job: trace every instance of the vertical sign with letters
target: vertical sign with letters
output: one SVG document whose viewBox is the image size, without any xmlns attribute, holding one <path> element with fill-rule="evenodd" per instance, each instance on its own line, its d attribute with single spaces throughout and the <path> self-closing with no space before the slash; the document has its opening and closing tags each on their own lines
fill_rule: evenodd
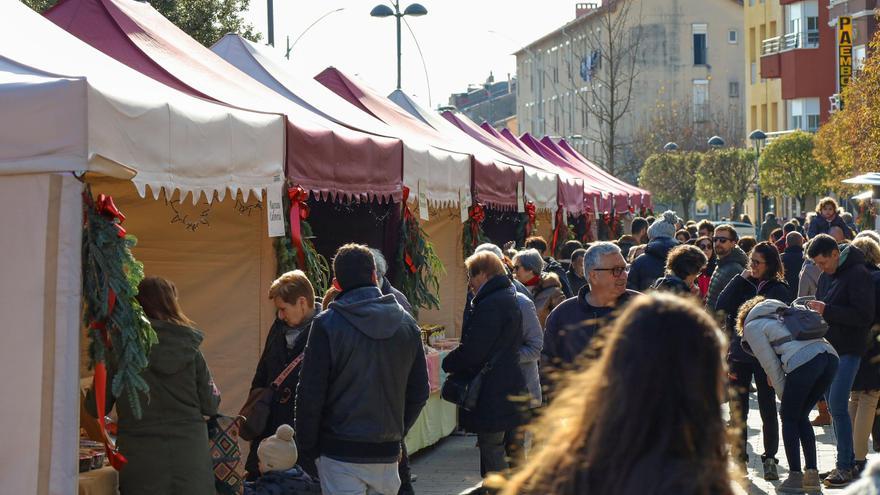
<svg viewBox="0 0 880 495">
<path fill-rule="evenodd" d="M 849 83 L 853 73 L 853 34 L 852 17 L 848 16 L 840 16 L 838 19 L 838 59 L 839 65 L 838 69 L 839 85 L 839 92 L 842 93 Z"/>
</svg>

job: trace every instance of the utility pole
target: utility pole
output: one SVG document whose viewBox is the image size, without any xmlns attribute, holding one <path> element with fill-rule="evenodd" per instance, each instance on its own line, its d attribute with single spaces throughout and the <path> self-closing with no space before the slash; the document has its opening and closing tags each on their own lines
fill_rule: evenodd
<svg viewBox="0 0 880 495">
<path fill-rule="evenodd" d="M 267 9 L 268 25 L 267 34 L 268 40 L 268 44 L 274 47 L 274 15 L 273 0 L 267 0 Z"/>
</svg>

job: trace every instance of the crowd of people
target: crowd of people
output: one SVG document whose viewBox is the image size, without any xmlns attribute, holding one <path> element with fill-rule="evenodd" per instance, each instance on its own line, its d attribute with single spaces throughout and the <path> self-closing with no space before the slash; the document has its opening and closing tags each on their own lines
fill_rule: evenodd
<svg viewBox="0 0 880 495">
<path fill-rule="evenodd" d="M 482 244 L 464 262 L 468 285 L 460 342 L 441 362 L 451 378 L 479 379 L 478 396 L 459 409 L 459 427 L 476 436 L 483 485 L 477 491 L 510 494 L 729 494 L 740 475 L 729 467 L 748 464 L 746 419 L 755 390 L 763 429 L 762 477 L 777 481 L 780 429 L 789 475 L 778 487 L 779 493 L 811 493 L 825 487 L 845 487 L 865 471 L 869 435 L 880 431 L 874 418 L 880 396 L 878 325 L 880 317 L 880 234 L 857 231 L 828 197 L 811 217 L 782 225 L 769 213 L 757 236 L 742 236 L 729 224 L 683 222 L 673 211 L 632 221 L 630 234 L 612 242 L 565 242 L 553 258 L 544 239 L 531 236 L 522 246 Z M 301 270 L 284 273 L 267 290 L 277 310 L 251 384 L 252 391 L 273 389 L 266 423 L 251 442 L 245 494 L 414 494 L 404 438 L 430 396 L 422 335 L 407 300 L 386 278 L 387 263 L 379 251 L 348 243 L 333 256 L 333 288 L 321 296 Z M 151 389 L 142 420 L 134 421 L 125 404 L 118 404 L 120 450 L 130 462 L 119 478 L 122 493 L 214 493 L 204 419 L 216 416 L 220 397 L 199 349 L 202 335 L 180 309 L 174 284 L 155 276 L 142 281 L 138 298 L 159 337 L 144 376 Z M 808 415 L 824 398 L 837 447 L 836 466 L 829 473 L 818 473 L 816 438 Z M 828 326 L 822 333 L 797 335 L 785 324 L 785 310 Z M 86 404 L 93 414 L 96 401 L 92 390 Z M 730 422 L 725 422 L 722 404 L 730 404 Z"/>
</svg>

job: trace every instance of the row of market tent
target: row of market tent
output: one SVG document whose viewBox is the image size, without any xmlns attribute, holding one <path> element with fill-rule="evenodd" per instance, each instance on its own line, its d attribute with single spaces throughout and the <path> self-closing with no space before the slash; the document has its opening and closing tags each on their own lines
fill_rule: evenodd
<svg viewBox="0 0 880 495">
<path fill-rule="evenodd" d="M 323 231 L 361 231 L 390 257 L 398 243 L 374 223 L 359 224 L 345 213 L 366 218 L 401 201 L 406 188 L 425 197 L 434 215 L 423 226 L 449 271 L 441 282 L 441 310 L 422 313 L 423 321 L 459 327 L 466 279 L 461 271 L 461 226 L 457 212 L 464 198 L 504 212 L 518 209 L 518 191 L 545 217 L 544 232 L 559 209 L 573 216 L 651 208 L 651 193 L 613 178 L 561 140 L 498 131 L 453 112 L 429 112 L 399 90 L 386 98 L 332 67 L 312 79 L 295 76 L 273 52 L 235 35 L 227 35 L 209 51 L 144 3 L 131 0 L 63 0 L 41 17 L 16 0 L 0 0 L 0 216 L 5 233 L 0 240 L 5 276 L 0 284 L 0 312 L 7 317 L 7 342 L 0 354 L 0 373 L 4 376 L 3 395 L 22 399 L 0 413 L 5 424 L 34 426 L 15 429 L 3 458 L 5 486 L 17 493 L 69 493 L 75 480 L 78 419 L 74 416 L 84 364 L 81 326 L 80 254 L 83 180 L 96 192 L 111 194 L 128 217 L 126 228 L 140 238 L 135 254 L 149 272 L 173 279 L 180 288 L 184 307 L 207 333 L 205 352 L 230 412 L 244 399 L 259 352 L 275 313 L 264 292 L 276 271 L 265 198 L 293 184 L 307 190 L 314 201 L 336 205 L 344 213 L 329 216 Z"/>
</svg>

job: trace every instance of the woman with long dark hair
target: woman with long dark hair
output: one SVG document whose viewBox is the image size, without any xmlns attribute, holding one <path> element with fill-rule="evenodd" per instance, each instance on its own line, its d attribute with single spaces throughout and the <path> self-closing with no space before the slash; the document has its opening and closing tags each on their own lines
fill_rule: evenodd
<svg viewBox="0 0 880 495">
<path fill-rule="evenodd" d="M 779 448 L 779 423 L 774 392 L 768 383 L 767 375 L 754 356 L 746 353 L 741 344 L 741 336 L 736 332 L 737 316 L 742 305 L 749 300 L 758 296 L 790 303 L 792 296 L 784 277 L 784 270 L 778 250 L 771 242 L 764 241 L 757 244 L 749 254 L 749 265 L 743 272 L 732 279 L 719 296 L 716 309 L 726 317 L 726 330 L 731 341 L 727 358 L 732 391 L 731 412 L 736 416 L 741 416 L 741 441 L 734 449 L 742 463 L 748 463 L 748 456 L 746 452 L 747 434 L 746 426 L 749 409 L 749 390 L 753 377 L 757 391 L 759 410 L 763 426 L 763 443 L 764 451 L 761 456 L 764 480 L 779 480 L 776 455 Z"/>
<path fill-rule="evenodd" d="M 531 455 L 526 465 L 505 482 L 500 482 L 502 494 L 614 495 L 732 495 L 721 405 L 724 395 L 724 338 L 714 321 L 696 304 L 670 294 L 656 293 L 635 299 L 602 335 L 602 353 L 596 360 L 567 376 L 544 415 L 532 427 L 539 450 Z M 672 387 L 657 386 L 664 383 L 676 385 Z"/>
<path fill-rule="evenodd" d="M 120 473 L 120 492 L 126 495 L 180 494 L 211 495 L 215 493 L 212 462 L 209 452 L 205 417 L 216 416 L 220 398 L 199 347 L 203 339 L 202 333 L 194 328 L 194 324 L 183 312 L 179 304 L 177 290 L 172 282 L 158 277 L 146 277 L 139 285 L 137 298 L 157 335 L 158 341 L 150 350 L 149 365 L 141 374 L 149 386 L 149 400 L 142 398 L 142 418 L 136 419 L 127 400 L 122 400 L 115 403 L 118 416 L 118 448 L 129 461 Z M 94 391 L 90 390 L 86 405 L 91 414 L 95 415 Z M 113 407 L 114 399 L 108 386 L 107 400 L 108 410 Z"/>
</svg>

